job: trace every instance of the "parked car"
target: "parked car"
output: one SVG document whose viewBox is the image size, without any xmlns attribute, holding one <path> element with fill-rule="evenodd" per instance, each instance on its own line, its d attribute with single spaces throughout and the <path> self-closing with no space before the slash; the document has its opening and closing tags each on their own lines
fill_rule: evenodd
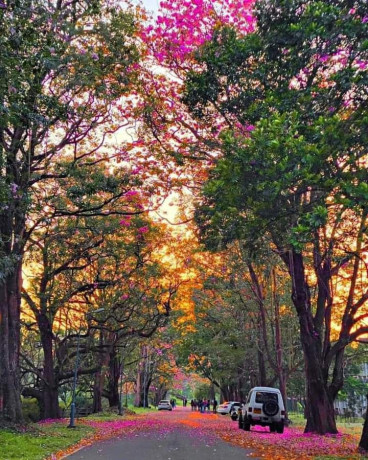
<svg viewBox="0 0 368 460">
<path fill-rule="evenodd" d="M 160 410 L 167 410 L 172 411 L 172 406 L 169 400 L 161 400 L 158 404 L 157 409 Z"/>
<path fill-rule="evenodd" d="M 238 420 L 240 412 L 241 412 L 242 406 L 244 404 L 240 403 L 240 406 L 237 406 L 237 405 L 232 408 L 230 414 L 231 419 L 234 421 Z"/>
<path fill-rule="evenodd" d="M 217 413 L 224 415 L 225 414 L 230 414 L 234 411 L 237 411 L 241 406 L 241 402 L 231 401 L 229 402 L 225 402 L 219 405 L 217 409 Z"/>
<path fill-rule="evenodd" d="M 257 425 L 264 426 L 269 426 L 271 432 L 283 433 L 285 424 L 285 409 L 284 404 L 280 390 L 276 388 L 266 387 L 254 387 L 249 393 L 246 402 L 243 406 L 239 418 L 239 428 L 249 431 L 251 426 Z"/>
</svg>

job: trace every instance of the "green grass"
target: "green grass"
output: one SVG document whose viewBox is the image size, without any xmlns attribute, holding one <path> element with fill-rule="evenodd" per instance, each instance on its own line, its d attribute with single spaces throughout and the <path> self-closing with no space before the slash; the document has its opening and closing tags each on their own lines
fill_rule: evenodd
<svg viewBox="0 0 368 460">
<path fill-rule="evenodd" d="M 90 415 L 84 418 L 88 420 L 105 421 L 111 421 L 118 420 L 122 418 L 122 416 L 119 416 L 116 410 L 111 411 L 110 409 L 106 411 Z M 128 408 L 124 407 L 124 411 L 123 416 L 140 415 L 148 413 L 158 411 L 153 406 L 149 408 L 136 407 L 129 405 Z"/>
<path fill-rule="evenodd" d="M 348 434 L 361 435 L 363 427 L 363 419 L 357 418 L 355 422 L 347 422 L 339 417 L 337 420 L 337 426 L 338 430 Z M 303 414 L 299 413 L 289 413 L 289 418 L 293 421 L 291 426 L 304 428 L 306 423 Z"/>
<path fill-rule="evenodd" d="M 56 423 L 40 426 L 35 424 L 30 432 L 20 433 L 7 430 L 0 430 L 0 460 L 41 460 L 52 454 L 59 450 L 62 450 L 84 438 L 94 432 L 93 428 L 81 425 L 77 425 L 76 429 L 68 429 L 65 423 Z"/>
<path fill-rule="evenodd" d="M 151 408 L 146 408 L 130 406 L 128 408 L 133 411 L 137 414 L 143 414 L 151 412 L 157 412 L 157 408 L 156 408 L 153 406 L 149 407 Z"/>
</svg>

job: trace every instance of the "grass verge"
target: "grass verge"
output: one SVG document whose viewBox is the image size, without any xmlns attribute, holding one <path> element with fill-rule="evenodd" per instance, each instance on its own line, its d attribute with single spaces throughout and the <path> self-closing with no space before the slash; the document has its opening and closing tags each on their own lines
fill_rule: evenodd
<svg viewBox="0 0 368 460">
<path fill-rule="evenodd" d="M 65 421 L 42 425 L 32 425 L 29 431 L 23 433 L 7 430 L 0 430 L 0 460 L 41 460 L 51 455 L 52 453 L 65 448 L 92 434 L 95 430 L 91 427 L 83 425 L 79 425 L 74 429 L 68 429 Z"/>
</svg>

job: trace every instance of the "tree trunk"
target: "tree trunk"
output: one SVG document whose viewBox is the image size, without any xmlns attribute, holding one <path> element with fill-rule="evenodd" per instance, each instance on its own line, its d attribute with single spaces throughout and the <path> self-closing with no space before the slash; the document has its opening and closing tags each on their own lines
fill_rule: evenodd
<svg viewBox="0 0 368 460">
<path fill-rule="evenodd" d="M 58 397 L 58 383 L 55 375 L 53 351 L 53 339 L 52 324 L 46 314 L 40 313 L 37 317 L 37 321 L 40 333 L 44 356 L 43 369 L 43 375 L 44 381 L 42 387 L 42 392 L 43 396 L 42 400 L 41 415 L 41 419 L 54 419 L 60 417 L 60 411 Z"/>
<path fill-rule="evenodd" d="M 221 395 L 222 402 L 223 401 L 229 401 L 231 399 L 230 396 L 230 391 L 229 387 L 222 386 L 224 387 L 220 387 Z"/>
<path fill-rule="evenodd" d="M 20 298 L 21 276 L 21 262 L 18 262 L 13 272 L 7 276 L 4 282 L 0 284 L 0 418 L 7 419 L 14 423 L 22 423 L 23 421 L 20 392 L 19 359 L 20 335 Z"/>
<path fill-rule="evenodd" d="M 103 381 L 103 377 L 102 372 L 100 369 L 95 375 L 93 390 L 93 407 L 92 411 L 93 413 L 97 413 L 102 412 L 102 401 Z"/>
<path fill-rule="evenodd" d="M 106 375 L 106 369 L 109 365 L 107 384 L 108 389 L 107 393 L 110 407 L 116 406 L 115 395 L 116 388 L 114 382 L 116 372 L 115 368 L 116 352 L 113 347 L 110 353 L 103 352 L 104 340 L 104 335 L 102 329 L 99 332 L 99 344 L 100 348 L 98 356 L 99 366 L 99 370 L 95 374 L 93 390 L 93 413 L 102 412 L 102 397 L 104 393 L 104 386 Z"/>
<path fill-rule="evenodd" d="M 259 369 L 258 376 L 258 386 L 266 386 L 267 380 L 265 362 L 263 353 L 259 348 L 257 353 L 258 359 L 258 371 Z M 259 342 L 259 346 L 261 346 L 261 342 Z"/>
<path fill-rule="evenodd" d="M 333 400 L 329 395 L 327 384 L 323 371 L 323 363 L 318 356 L 318 352 L 312 338 L 308 340 L 308 337 L 302 337 L 305 362 L 306 379 L 307 401 L 306 411 L 307 419 L 307 423 L 305 428 L 305 432 L 315 432 L 319 434 L 325 434 L 329 433 L 333 434 L 337 433 Z"/>
<path fill-rule="evenodd" d="M 280 313 L 278 293 L 277 284 L 276 271 L 273 267 L 272 274 L 272 285 L 273 297 L 275 316 L 275 338 L 276 358 L 277 372 L 279 383 L 280 391 L 284 402 L 285 408 L 285 417 L 287 420 L 288 416 L 287 400 L 286 379 L 285 374 L 283 366 L 283 349 L 281 329 L 280 322 Z"/>
<path fill-rule="evenodd" d="M 359 450 L 363 453 L 367 453 L 368 451 L 368 405 L 367 405 L 366 411 L 362 434 L 361 437 L 359 444 Z M 367 400 L 367 404 L 368 404 L 368 397 L 368 393 L 366 396 Z"/>
<path fill-rule="evenodd" d="M 290 273 L 292 278 L 292 299 L 298 314 L 300 327 L 300 333 L 304 356 L 305 364 L 307 399 L 307 421 L 305 432 L 315 432 L 319 434 L 337 433 L 333 403 L 333 399 L 329 395 L 327 378 L 329 373 L 325 371 L 324 366 L 321 337 L 315 328 L 311 308 L 309 287 L 306 281 L 305 272 L 302 254 L 292 251 L 290 259 L 288 260 Z"/>
<path fill-rule="evenodd" d="M 119 381 L 121 370 L 121 364 L 118 358 L 115 347 L 111 352 L 109 358 L 109 362 L 108 385 L 108 398 L 110 407 L 117 407 L 119 404 Z"/>
</svg>

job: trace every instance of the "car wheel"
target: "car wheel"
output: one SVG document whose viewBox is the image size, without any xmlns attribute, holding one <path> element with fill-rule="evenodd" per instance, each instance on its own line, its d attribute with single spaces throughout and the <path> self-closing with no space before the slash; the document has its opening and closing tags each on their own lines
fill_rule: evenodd
<svg viewBox="0 0 368 460">
<path fill-rule="evenodd" d="M 284 431 L 284 424 L 283 422 L 279 422 L 281 423 L 277 424 L 276 429 L 277 433 L 282 434 Z"/>
<path fill-rule="evenodd" d="M 234 422 L 235 421 L 238 419 L 238 414 L 236 412 L 232 412 L 231 414 L 231 418 Z"/>
<path fill-rule="evenodd" d="M 273 416 L 277 414 L 279 410 L 279 406 L 277 402 L 272 400 L 267 400 L 269 401 L 265 401 L 263 405 L 263 412 L 268 416 Z"/>
<path fill-rule="evenodd" d="M 273 424 L 271 424 L 270 427 L 270 432 L 272 433 L 276 431 L 276 426 Z"/>
</svg>

